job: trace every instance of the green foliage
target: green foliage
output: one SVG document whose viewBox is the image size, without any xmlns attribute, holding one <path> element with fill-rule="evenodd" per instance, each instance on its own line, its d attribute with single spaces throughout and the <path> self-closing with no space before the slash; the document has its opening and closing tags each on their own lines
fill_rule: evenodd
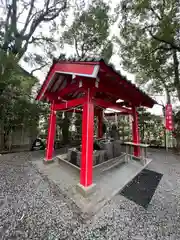
<svg viewBox="0 0 180 240">
<path fill-rule="evenodd" d="M 57 26 L 55 19 L 64 20 L 65 14 L 68 7 L 67 1 L 43 0 L 40 5 L 37 0 L 29 0 L 25 1 L 21 0 L 14 0 L 12 1 L 1 1 L 1 13 L 3 12 L 0 19 L 0 138 L 0 142 L 3 146 L 0 147 L 4 148 L 11 133 L 17 129 L 29 129 L 31 135 L 36 135 L 39 119 L 42 115 L 47 116 L 47 108 L 43 104 L 35 102 L 32 90 L 37 87 L 38 83 L 37 79 L 20 67 L 18 63 L 22 59 L 33 67 L 39 65 L 38 70 L 47 65 L 47 59 L 52 58 L 52 52 L 55 51 L 55 41 L 53 33 L 57 32 Z M 37 47 L 45 48 L 41 55 L 38 53 L 27 53 L 27 48 L 32 44 Z M 46 33 L 40 29 L 44 23 L 48 29 Z"/>
<path fill-rule="evenodd" d="M 3 56 L 0 63 L 1 67 L 0 90 L 0 113 L 1 139 L 1 143 L 3 142 L 5 146 L 1 146 L 2 148 L 6 147 L 6 143 L 10 133 L 11 133 L 17 129 L 25 128 L 29 130 L 32 134 L 37 128 L 40 115 L 44 113 L 44 109 L 41 103 L 36 103 L 31 94 L 32 88 L 37 83 L 37 79 L 32 76 L 24 70 L 18 66 L 15 58 L 11 54 L 7 55 L 1 52 L 1 56 Z"/>
<path fill-rule="evenodd" d="M 65 31 L 62 38 L 64 42 L 70 45 L 74 45 L 76 52 L 77 56 L 82 58 L 86 56 L 97 57 L 95 56 L 100 56 L 104 57 L 108 61 L 112 54 L 112 43 L 108 40 L 109 32 L 110 21 L 108 16 L 109 6 L 102 1 L 98 0 L 99 1 L 93 1 L 92 5 L 89 6 L 88 9 L 79 14 L 80 13 L 76 13 L 74 22 L 67 31 Z"/>
<path fill-rule="evenodd" d="M 13 55 L 11 54 L 7 55 L 4 51 L 0 51 L 0 93 L 1 95 L 3 91 L 10 83 L 13 87 L 14 86 L 18 83 L 19 83 L 19 79 L 16 78 L 12 80 L 12 79 L 10 80 L 11 75 L 12 77 L 12 72 L 17 71 L 18 71 L 18 69 L 16 61 Z"/>
<path fill-rule="evenodd" d="M 164 126 L 162 120 L 163 119 L 159 116 L 154 115 L 149 112 L 144 108 L 140 107 L 142 108 L 138 108 L 139 126 L 140 136 L 141 142 L 147 142 L 150 144 L 154 142 L 156 146 L 157 145 L 162 145 L 162 144 L 165 140 L 165 134 L 164 136 L 165 131 Z"/>
<path fill-rule="evenodd" d="M 178 72 L 174 72 L 176 67 L 179 71 L 179 66 L 178 62 L 175 62 L 175 57 L 174 52 L 179 60 L 179 53 L 180 49 L 179 40 L 179 31 L 180 23 L 179 19 L 180 13 L 180 5 L 176 0 L 169 1 L 159 0 L 161 1 L 149 0 L 135 0 L 131 1 L 123 0 L 119 6 L 118 13 L 122 15 L 120 22 L 120 37 L 116 39 L 120 46 L 120 53 L 122 60 L 123 67 L 129 71 L 136 74 L 138 83 L 148 88 L 152 93 L 157 92 L 159 93 L 166 92 L 168 101 L 170 101 L 170 93 L 176 91 L 177 95 L 180 101 L 180 82 Z"/>
<path fill-rule="evenodd" d="M 180 102 L 180 81 L 179 72 L 180 50 L 180 36 L 179 32 L 180 26 L 180 2 L 175 0 L 167 1 L 161 0 L 157 1 L 153 0 L 122 0 L 118 8 L 116 9 L 117 13 L 121 15 L 119 27 L 120 27 L 120 36 L 116 40 L 120 47 L 120 51 L 119 52 L 122 59 L 122 66 L 128 71 L 136 74 L 136 79 L 139 84 L 148 90 L 149 93 L 158 93 L 162 94 L 166 93 L 168 103 L 171 103 L 171 95 L 175 93 L 177 98 Z M 180 139 L 178 136 L 179 132 L 177 131 L 176 137 Z"/>
</svg>

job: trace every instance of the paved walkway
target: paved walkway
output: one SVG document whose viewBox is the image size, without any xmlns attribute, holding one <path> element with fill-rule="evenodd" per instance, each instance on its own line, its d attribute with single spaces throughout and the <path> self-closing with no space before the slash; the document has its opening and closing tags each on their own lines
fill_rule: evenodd
<svg viewBox="0 0 180 240">
<path fill-rule="evenodd" d="M 85 240 L 96 239 L 130 240 L 134 239 L 139 240 L 145 239 L 150 240 L 158 239 L 163 240 L 180 240 L 180 157 L 176 157 L 169 153 L 157 150 L 151 152 L 154 161 L 149 166 L 150 169 L 158 171 L 164 174 L 159 186 L 147 210 L 145 210 L 141 207 L 119 195 L 116 196 L 98 212 L 95 217 L 91 220 L 84 222 L 76 205 L 71 200 L 64 196 L 58 187 L 40 174 L 33 166 L 31 162 L 43 156 L 41 152 L 11 154 L 0 156 L 0 239 L 41 239 L 45 240 L 56 239 L 81 239 Z"/>
</svg>

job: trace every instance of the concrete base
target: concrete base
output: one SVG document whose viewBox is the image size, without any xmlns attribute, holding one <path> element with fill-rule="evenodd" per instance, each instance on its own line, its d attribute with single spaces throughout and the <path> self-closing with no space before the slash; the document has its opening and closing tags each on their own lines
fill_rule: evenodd
<svg viewBox="0 0 180 240">
<path fill-rule="evenodd" d="M 51 180 L 65 193 L 68 198 L 73 200 L 85 215 L 86 216 L 91 216 L 95 214 L 101 208 L 115 195 L 119 193 L 131 180 L 145 168 L 146 168 L 151 161 L 151 159 L 147 159 L 145 165 L 140 161 L 129 160 L 128 162 L 123 163 L 126 157 L 126 153 L 123 157 L 112 161 L 107 161 L 106 164 L 103 164 L 98 167 L 94 168 L 93 175 L 93 180 L 94 184 L 89 187 L 85 187 L 79 184 L 79 171 L 75 168 L 71 166 L 63 161 L 57 161 L 56 158 L 53 164 L 43 164 L 42 158 L 33 162 L 39 170 L 41 172 Z"/>
<path fill-rule="evenodd" d="M 54 162 L 55 159 L 53 158 L 50 160 L 48 160 L 44 158 L 43 161 L 44 165 L 45 164 L 55 163 Z"/>
<path fill-rule="evenodd" d="M 87 187 L 85 187 L 79 183 L 76 185 L 76 190 L 84 197 L 86 198 L 94 193 L 96 188 L 95 189 L 96 184 L 93 184 Z"/>
<path fill-rule="evenodd" d="M 131 155 L 131 159 L 137 161 L 141 161 L 141 158 L 140 157 L 132 156 Z"/>
</svg>

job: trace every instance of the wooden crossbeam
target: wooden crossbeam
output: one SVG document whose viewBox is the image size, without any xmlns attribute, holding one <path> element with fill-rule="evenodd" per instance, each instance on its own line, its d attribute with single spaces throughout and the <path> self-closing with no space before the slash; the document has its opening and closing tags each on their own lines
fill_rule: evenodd
<svg viewBox="0 0 180 240">
<path fill-rule="evenodd" d="M 119 106 L 118 104 L 105 101 L 101 99 L 94 98 L 93 100 L 95 105 L 101 106 L 105 108 L 109 108 L 117 110 L 122 112 L 126 112 L 130 114 L 132 113 L 132 110 L 130 109 L 128 109 L 124 107 Z"/>
<path fill-rule="evenodd" d="M 83 104 L 87 99 L 87 97 L 81 97 L 83 98 L 79 98 L 67 101 L 63 103 L 58 103 L 54 104 L 54 109 L 53 109 L 54 111 L 59 110 L 63 110 L 78 106 Z"/>
</svg>

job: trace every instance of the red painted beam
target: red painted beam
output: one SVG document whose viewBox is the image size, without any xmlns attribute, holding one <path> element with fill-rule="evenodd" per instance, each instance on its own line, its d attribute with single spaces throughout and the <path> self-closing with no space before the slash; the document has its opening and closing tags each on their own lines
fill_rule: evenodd
<svg viewBox="0 0 180 240">
<path fill-rule="evenodd" d="M 83 98 L 79 98 L 71 100 L 70 100 L 66 102 L 58 104 L 54 104 L 54 108 L 55 112 L 57 110 L 62 110 L 78 106 L 83 104 L 87 99 L 87 97 L 81 97 Z"/>
<path fill-rule="evenodd" d="M 130 113 L 131 115 L 132 111 L 132 110 L 122 107 L 117 104 L 109 102 L 103 101 L 105 100 L 95 98 L 94 101 L 95 104 L 101 106 L 105 108 L 109 108 L 124 112 Z"/>
</svg>

